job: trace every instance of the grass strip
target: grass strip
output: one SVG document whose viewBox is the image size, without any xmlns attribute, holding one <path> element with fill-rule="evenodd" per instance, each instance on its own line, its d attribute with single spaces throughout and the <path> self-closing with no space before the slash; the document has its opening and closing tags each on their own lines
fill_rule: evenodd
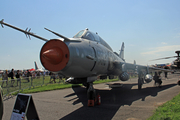
<svg viewBox="0 0 180 120">
<path fill-rule="evenodd" d="M 179 94 L 176 96 L 171 100 L 167 102 L 161 106 L 160 106 L 155 110 L 153 115 L 149 118 L 146 120 L 180 120 L 180 94 Z"/>
<path fill-rule="evenodd" d="M 19 92 L 22 93 L 34 93 L 46 91 L 58 90 L 59 89 L 71 88 L 73 86 L 84 86 L 81 84 L 46 84 L 48 85 L 37 86 L 22 90 L 21 90 L 18 92 L 13 93 L 13 95 L 15 95 L 19 93 Z M 104 80 L 98 80 L 92 83 L 97 84 L 109 82 L 118 81 L 118 79 L 108 79 Z"/>
</svg>

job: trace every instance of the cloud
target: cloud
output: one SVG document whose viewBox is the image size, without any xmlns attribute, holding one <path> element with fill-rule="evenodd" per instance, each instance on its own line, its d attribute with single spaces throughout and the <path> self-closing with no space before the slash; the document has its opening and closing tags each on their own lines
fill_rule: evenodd
<svg viewBox="0 0 180 120">
<path fill-rule="evenodd" d="M 143 55 L 148 55 L 146 54 L 150 55 L 160 53 L 158 52 L 172 51 L 180 50 L 180 45 L 174 45 L 170 46 L 166 46 L 154 48 L 154 50 L 152 51 L 140 53 Z"/>
<path fill-rule="evenodd" d="M 168 43 L 162 42 L 160 43 L 164 45 Z"/>
</svg>

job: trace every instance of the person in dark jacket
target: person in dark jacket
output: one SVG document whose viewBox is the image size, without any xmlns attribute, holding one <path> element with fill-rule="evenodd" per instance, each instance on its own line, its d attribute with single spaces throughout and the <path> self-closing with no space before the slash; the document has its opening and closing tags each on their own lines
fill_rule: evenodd
<svg viewBox="0 0 180 120">
<path fill-rule="evenodd" d="M 27 74 L 26 75 L 28 83 L 29 82 L 29 78 L 31 75 L 30 71 L 28 70 L 27 69 Z"/>
<path fill-rule="evenodd" d="M 56 83 L 55 78 L 56 80 L 55 76 L 56 75 L 52 72 L 49 73 L 50 77 L 50 83 L 53 81 L 55 82 L 53 83 Z M 51 80 L 52 78 L 53 80 L 51 82 Z"/>
<path fill-rule="evenodd" d="M 14 78 L 14 70 L 13 68 L 9 74 L 11 75 L 9 75 L 11 79 L 11 85 L 12 87 L 15 81 Z"/>
<path fill-rule="evenodd" d="M 155 74 L 153 77 L 153 78 L 155 81 L 154 85 L 157 85 L 159 88 L 161 86 L 162 82 L 160 77 L 158 73 L 156 71 Z"/>
<path fill-rule="evenodd" d="M 167 72 L 164 72 L 166 80 L 167 78 L 168 80 L 167 76 Z M 169 67 L 167 66 L 165 66 L 164 69 L 169 69 Z"/>
<path fill-rule="evenodd" d="M 20 82 L 20 74 L 18 69 L 16 75 L 17 83 L 17 87 L 18 85 L 19 80 Z"/>
</svg>

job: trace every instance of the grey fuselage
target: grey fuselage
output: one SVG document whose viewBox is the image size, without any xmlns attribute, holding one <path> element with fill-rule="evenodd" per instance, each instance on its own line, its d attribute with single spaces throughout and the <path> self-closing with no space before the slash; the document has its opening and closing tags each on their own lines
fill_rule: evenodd
<svg viewBox="0 0 180 120">
<path fill-rule="evenodd" d="M 73 38 L 68 38 L 71 40 L 69 41 L 64 41 L 64 42 L 67 46 L 69 48 L 70 58 L 69 56 L 69 61 L 65 68 L 58 72 L 66 76 L 69 76 L 77 78 L 81 78 L 93 76 L 104 75 L 110 75 L 112 74 L 117 75 L 121 74 L 121 71 L 116 69 L 114 65 L 115 62 L 124 62 L 120 57 L 113 53 L 112 49 L 109 46 L 105 41 L 101 39 L 98 35 L 93 33 L 88 30 L 84 30 L 83 32 L 81 31 L 74 36 Z M 91 34 L 91 36 L 92 38 L 85 36 Z M 82 32 L 83 33 L 79 35 L 80 32 Z"/>
</svg>

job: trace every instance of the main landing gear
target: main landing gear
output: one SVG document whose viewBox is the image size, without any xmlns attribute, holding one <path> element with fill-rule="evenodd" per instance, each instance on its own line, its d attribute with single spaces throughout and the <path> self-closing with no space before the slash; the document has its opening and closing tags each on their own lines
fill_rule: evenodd
<svg viewBox="0 0 180 120">
<path fill-rule="evenodd" d="M 138 89 L 141 90 L 142 89 L 143 79 L 142 78 L 138 78 Z"/>
<path fill-rule="evenodd" d="M 142 89 L 142 86 L 144 82 L 144 77 L 143 72 L 139 72 L 138 77 L 138 88 L 139 90 Z"/>
</svg>

